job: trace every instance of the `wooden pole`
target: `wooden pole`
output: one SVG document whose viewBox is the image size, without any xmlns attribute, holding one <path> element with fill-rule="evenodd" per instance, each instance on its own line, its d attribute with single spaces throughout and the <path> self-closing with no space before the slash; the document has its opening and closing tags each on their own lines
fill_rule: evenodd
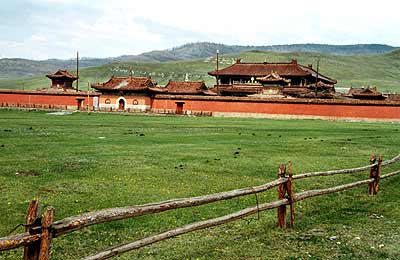
<svg viewBox="0 0 400 260">
<path fill-rule="evenodd" d="M 52 233 L 50 229 L 54 219 L 54 208 L 52 207 L 48 207 L 43 217 L 42 224 L 42 237 L 40 247 L 39 260 L 49 260 L 50 258 L 51 243 L 52 237 Z"/>
<path fill-rule="evenodd" d="M 375 179 L 375 177 L 377 170 L 377 166 L 379 165 L 373 165 L 375 166 L 371 167 L 369 177 L 371 179 Z M 374 183 L 372 182 L 368 184 L 368 193 L 369 195 L 373 195 L 374 185 Z M 375 164 L 377 159 L 375 154 L 372 154 L 370 157 L 370 164 Z"/>
<path fill-rule="evenodd" d="M 216 67 L 216 71 L 217 73 L 216 78 L 217 90 L 217 94 L 220 95 L 219 88 L 219 50 L 217 50 L 216 57 L 217 57 L 216 64 L 217 62 Z"/>
<path fill-rule="evenodd" d="M 290 228 L 293 228 L 294 226 L 294 204 L 293 199 L 295 195 L 293 189 L 294 189 L 293 180 L 293 174 L 292 163 L 293 162 L 289 161 L 288 172 L 289 176 L 288 178 L 288 182 L 286 183 L 287 187 L 288 198 L 290 207 Z"/>
<path fill-rule="evenodd" d="M 306 173 L 295 175 L 294 174 L 293 179 L 300 179 L 313 177 L 322 176 L 329 176 L 339 174 L 350 174 L 369 170 L 378 164 L 374 163 L 367 166 L 358 167 L 356 168 L 346 169 L 334 170 L 318 172 Z M 385 166 L 393 164 L 399 161 L 400 161 L 400 154 L 389 160 L 382 162 L 382 167 Z"/>
<path fill-rule="evenodd" d="M 16 248 L 29 246 L 35 243 L 35 242 L 39 242 L 40 246 L 40 242 L 41 234 L 30 235 L 28 232 L 24 232 L 26 233 L 18 234 L 2 238 L 0 238 L 0 251 L 10 250 Z M 39 252 L 39 249 L 36 251 Z M 24 260 L 25 260 L 25 256 L 24 255 Z"/>
<path fill-rule="evenodd" d="M 215 219 L 205 221 L 200 224 L 195 222 L 196 228 L 193 227 L 193 224 L 189 224 L 185 230 L 185 232 L 174 232 L 173 234 L 169 231 L 167 231 L 169 237 L 164 237 L 159 239 L 155 239 L 155 236 L 150 237 L 121 246 L 114 247 L 111 251 L 107 258 L 112 255 L 118 254 L 166 239 L 174 236 L 192 231 L 222 224 L 257 213 L 258 212 L 279 207 L 280 206 L 290 204 L 289 199 L 285 198 L 284 199 L 277 201 L 262 204 L 249 208 L 243 210 L 239 212 L 235 213 Z M 366 179 L 368 180 L 359 181 L 330 188 L 317 190 L 311 190 L 298 193 L 294 195 L 293 202 L 301 201 L 305 199 L 355 188 L 356 187 L 374 182 L 374 179 Z M 0 251 L 8 250 L 31 244 L 41 239 L 42 234 L 31 235 L 27 232 L 22 234 L 14 235 L 8 237 L 0 238 Z M 400 174 L 400 170 L 380 176 L 380 179 L 385 179 Z M 54 225 L 50 224 L 48 229 L 51 228 L 51 233 L 55 234 Z M 281 180 L 277 179 L 274 183 L 278 183 L 287 182 L 286 178 Z M 101 258 L 84 258 L 87 259 L 106 259 L 103 257 Z M 42 226 L 38 228 L 40 229 L 32 228 L 34 230 L 42 230 Z"/>
<path fill-rule="evenodd" d="M 278 223 L 278 227 L 282 228 L 286 227 L 286 205 L 282 205 L 278 207 L 277 211 Z M 278 199 L 280 200 L 284 199 L 287 188 L 286 182 L 284 183 L 283 183 L 278 186 Z M 286 167 L 284 164 L 280 164 L 278 170 L 278 179 L 282 179 L 285 178 L 286 171 Z"/>
<path fill-rule="evenodd" d="M 81 215 L 70 217 L 57 221 L 53 225 L 54 237 L 55 237 L 96 224 L 135 217 L 150 214 L 162 212 L 174 209 L 196 206 L 202 205 L 214 202 L 262 192 L 277 186 L 282 183 L 288 181 L 283 178 L 262 185 L 219 193 L 196 197 L 176 199 L 142 205 L 117 208 L 106 209 L 93 212 L 85 213 Z"/>
<path fill-rule="evenodd" d="M 89 91 L 90 86 L 90 82 L 88 81 L 87 97 L 88 98 L 87 105 L 87 112 L 90 113 L 90 108 L 89 110 L 90 106 L 90 91 L 89 93 L 90 89 Z"/>
<path fill-rule="evenodd" d="M 373 194 L 376 195 L 378 193 L 379 189 L 379 184 L 381 172 L 382 159 L 383 160 L 382 156 L 380 156 L 378 160 L 378 162 L 376 174 L 374 177 L 373 190 Z"/>
<path fill-rule="evenodd" d="M 317 99 L 318 92 L 318 88 L 319 72 L 319 65 L 320 57 L 318 57 L 317 64 L 317 68 L 316 81 L 315 92 L 315 96 Z"/>
<path fill-rule="evenodd" d="M 41 209 L 39 201 L 35 199 L 30 202 L 28 207 L 26 219 L 26 224 L 25 231 L 29 233 L 31 236 L 34 233 L 32 229 L 32 226 L 36 225 L 40 225 L 40 213 Z M 39 256 L 40 245 L 40 241 L 36 241 L 36 242 L 24 247 L 24 260 L 37 260 Z"/>
<path fill-rule="evenodd" d="M 78 93 L 79 89 L 79 53 L 77 50 L 77 54 L 76 67 L 77 78 L 76 83 L 76 90 Z"/>
<path fill-rule="evenodd" d="M 188 224 L 182 227 L 175 228 L 158 234 L 152 235 L 148 237 L 129 243 L 113 247 L 97 254 L 83 258 L 82 260 L 103 260 L 136 249 L 183 234 L 198 230 L 220 225 L 240 219 L 259 212 L 275 208 L 278 208 L 283 205 L 288 205 L 289 203 L 288 198 L 280 200 L 262 204 L 244 209 L 238 212 L 232 213 L 228 215 L 195 223 Z M 293 202 L 297 202 L 309 198 L 351 189 L 372 182 L 371 178 L 366 180 L 359 181 L 330 188 L 317 190 L 311 190 L 298 193 L 293 197 Z M 400 173 L 399 171 L 388 174 L 384 175 L 383 174 L 382 179 L 394 176 Z"/>
</svg>

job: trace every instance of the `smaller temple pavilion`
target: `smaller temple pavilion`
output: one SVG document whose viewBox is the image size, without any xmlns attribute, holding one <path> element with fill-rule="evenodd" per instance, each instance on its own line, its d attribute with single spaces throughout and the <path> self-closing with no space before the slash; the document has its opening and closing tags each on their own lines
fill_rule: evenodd
<svg viewBox="0 0 400 260">
<path fill-rule="evenodd" d="M 375 100 L 383 100 L 387 98 L 382 94 L 382 93 L 378 91 L 376 87 L 359 88 L 355 88 L 351 87 L 348 92 L 345 96 L 351 98 L 356 99 Z"/>
<path fill-rule="evenodd" d="M 208 73 L 209 75 L 214 76 L 218 79 L 218 83 L 215 87 L 220 95 L 235 95 L 239 96 L 256 95 L 262 95 L 285 96 L 288 92 L 307 96 L 321 97 L 321 93 L 335 93 L 334 86 L 337 81 L 321 74 L 314 70 L 311 64 L 307 66 L 299 65 L 295 59 L 288 63 L 270 63 L 266 62 L 260 63 L 245 63 L 238 59 L 235 64 L 219 70 L 215 70 Z M 284 92 L 285 88 L 289 88 L 292 90 Z M 298 88 L 294 92 L 293 88 Z"/>
<path fill-rule="evenodd" d="M 61 90 L 66 91 L 71 90 L 75 90 L 73 87 L 73 82 L 79 78 L 75 75 L 70 73 L 66 70 L 59 70 L 53 74 L 49 74 L 45 76 L 52 80 L 51 87 L 51 88 L 57 90 Z"/>
<path fill-rule="evenodd" d="M 100 109 L 117 110 L 126 111 L 124 110 L 133 111 L 145 111 L 150 109 L 151 103 L 151 93 L 161 92 L 157 86 L 157 82 L 148 77 L 116 77 L 112 76 L 107 82 L 92 84 L 91 87 L 102 93 L 99 105 Z"/>
<path fill-rule="evenodd" d="M 209 90 L 203 81 L 176 81 L 170 80 L 165 87 L 158 86 L 156 82 L 150 78 L 144 77 L 111 77 L 111 79 L 104 83 L 100 83 L 92 84 L 91 87 L 102 93 L 99 105 L 100 109 L 110 110 L 146 112 L 151 109 L 151 101 L 155 94 L 174 95 L 215 95 L 217 94 Z"/>
<path fill-rule="evenodd" d="M 216 95 L 216 93 L 209 91 L 204 81 L 177 81 L 169 80 L 169 81 L 165 87 L 163 93 L 169 94 L 186 95 Z"/>
<path fill-rule="evenodd" d="M 150 87 L 155 87 L 158 83 L 149 77 L 116 77 L 112 76 L 107 82 L 103 83 L 96 83 L 91 85 L 91 87 L 100 91 L 104 94 L 119 94 L 124 95 L 134 92 L 139 92 L 148 91 Z"/>
</svg>

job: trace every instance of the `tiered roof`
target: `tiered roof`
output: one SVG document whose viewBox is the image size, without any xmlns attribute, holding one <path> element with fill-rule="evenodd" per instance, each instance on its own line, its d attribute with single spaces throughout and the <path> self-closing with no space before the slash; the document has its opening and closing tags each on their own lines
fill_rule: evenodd
<svg viewBox="0 0 400 260">
<path fill-rule="evenodd" d="M 204 82 L 205 81 L 173 81 L 171 79 L 165 87 L 167 93 L 170 94 L 187 94 L 191 95 L 202 94 L 206 94 L 208 93 L 208 89 Z"/>
<path fill-rule="evenodd" d="M 277 73 L 276 72 L 272 72 L 266 76 L 262 77 L 257 77 L 256 80 L 260 82 L 283 82 L 288 83 L 291 81 L 288 79 L 286 79 L 282 77 Z"/>
<path fill-rule="evenodd" d="M 336 85 L 337 81 L 328 77 L 316 72 L 311 66 L 306 67 L 297 63 L 297 60 L 293 60 L 289 63 L 270 63 L 266 62 L 262 63 L 242 63 L 239 59 L 235 64 L 217 71 L 215 70 L 208 73 L 209 75 L 214 76 L 247 76 L 264 77 L 273 73 L 277 73 L 279 75 L 283 77 L 303 76 L 304 77 L 308 76 L 317 77 L 317 73 L 319 79 Z"/>
<path fill-rule="evenodd" d="M 94 88 L 98 90 L 108 90 L 129 91 L 142 91 L 147 90 L 156 86 L 158 84 L 150 78 L 144 77 L 111 77 L 111 79 L 104 83 L 100 83 L 92 84 L 92 88 Z"/>
<path fill-rule="evenodd" d="M 56 72 L 55 73 L 46 75 L 46 77 L 50 78 L 51 79 L 55 79 L 60 78 L 58 79 L 65 78 L 66 78 L 74 80 L 78 79 L 78 77 L 76 75 L 72 74 L 66 70 L 61 70 L 61 69 Z"/>
<path fill-rule="evenodd" d="M 258 84 L 237 84 L 233 85 L 229 84 L 220 84 L 209 90 L 215 93 L 227 94 L 228 95 L 234 94 L 249 95 L 254 94 L 258 94 L 262 93 L 263 89 L 263 86 Z"/>
<path fill-rule="evenodd" d="M 369 87 L 365 88 L 350 88 L 346 96 L 355 98 L 368 99 L 383 99 L 385 98 L 382 93 L 377 90 L 376 87 L 370 88 L 372 87 Z"/>
</svg>

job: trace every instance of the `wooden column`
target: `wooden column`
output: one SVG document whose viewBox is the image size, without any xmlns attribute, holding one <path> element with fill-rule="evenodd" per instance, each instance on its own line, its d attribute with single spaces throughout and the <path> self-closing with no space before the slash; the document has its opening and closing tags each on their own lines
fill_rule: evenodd
<svg viewBox="0 0 400 260">
<path fill-rule="evenodd" d="M 290 227 L 293 228 L 294 226 L 294 204 L 293 200 L 294 196 L 294 190 L 293 192 L 294 187 L 293 180 L 293 173 L 292 164 L 289 160 L 288 172 L 289 176 L 288 178 L 288 182 L 286 183 L 287 187 L 287 192 L 290 208 Z"/>
<path fill-rule="evenodd" d="M 32 230 L 33 225 L 34 226 L 39 226 L 41 221 L 40 214 L 41 209 L 40 202 L 37 200 L 32 200 L 29 204 L 27 212 L 26 221 L 25 231 L 30 233 L 28 234 L 34 234 Z M 23 259 L 26 260 L 38 260 L 39 256 L 40 246 L 40 241 L 39 241 L 24 247 L 24 255 Z"/>
<path fill-rule="evenodd" d="M 286 227 L 286 205 L 282 205 L 277 208 L 278 220 L 278 227 L 282 228 Z M 287 186 L 286 183 L 283 183 L 278 186 L 278 198 L 279 200 L 284 199 L 287 190 Z M 280 164 L 279 166 L 278 173 L 278 179 L 283 178 L 285 178 L 286 171 L 286 167 L 284 164 Z"/>
<path fill-rule="evenodd" d="M 51 226 L 54 220 L 54 208 L 52 207 L 48 207 L 43 217 L 42 222 L 42 236 L 41 240 L 40 249 L 39 260 L 49 260 L 50 258 L 51 243 L 52 237 Z"/>
<path fill-rule="evenodd" d="M 379 156 L 378 162 L 376 166 L 374 166 L 370 169 L 370 173 L 369 177 L 370 179 L 374 179 L 374 181 L 368 184 L 368 191 L 369 195 L 375 195 L 378 193 L 379 189 L 379 185 L 381 170 L 382 160 L 383 160 L 382 156 Z M 375 164 L 377 159 L 376 155 L 374 154 L 372 154 L 370 158 L 370 164 Z"/>
<path fill-rule="evenodd" d="M 377 170 L 377 166 L 373 166 L 372 168 L 371 166 L 369 178 L 372 179 L 376 174 Z M 369 183 L 368 186 L 368 193 L 369 195 L 373 195 L 374 183 Z M 370 157 L 370 164 L 375 164 L 377 159 L 375 154 L 372 154 Z"/>
<path fill-rule="evenodd" d="M 377 168 L 376 173 L 374 177 L 373 188 L 373 195 L 376 195 L 378 193 L 379 189 L 379 184 L 381 172 L 382 159 L 383 160 L 382 156 L 379 156 Z"/>
</svg>

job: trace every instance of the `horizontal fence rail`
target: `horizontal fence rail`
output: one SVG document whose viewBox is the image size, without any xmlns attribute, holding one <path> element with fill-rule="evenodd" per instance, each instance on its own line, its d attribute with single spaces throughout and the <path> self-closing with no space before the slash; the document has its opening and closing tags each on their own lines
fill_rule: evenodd
<svg viewBox="0 0 400 260">
<path fill-rule="evenodd" d="M 252 194 L 263 192 L 279 185 L 287 181 L 286 179 L 280 179 L 258 186 L 251 187 L 203 196 L 170 200 L 156 203 L 146 204 L 139 206 L 134 206 L 108 209 L 97 211 L 63 219 L 55 222 L 52 227 L 55 237 L 75 231 L 91 225 L 145 215 L 175 209 L 202 205 L 214 202 Z M 353 173 L 368 170 L 377 165 L 377 163 L 357 168 L 331 171 L 308 173 L 293 176 L 293 179 L 299 179 L 309 177 L 324 176 L 347 173 Z M 390 165 L 400 160 L 400 153 L 399 155 L 390 160 L 383 162 L 382 166 Z"/>
<path fill-rule="evenodd" d="M 88 257 L 81 259 L 84 260 L 96 260 L 107 259 L 111 257 L 116 256 L 122 253 L 134 250 L 163 240 L 194 231 L 203 229 L 228 223 L 257 213 L 263 211 L 280 207 L 281 206 L 290 204 L 288 199 L 282 199 L 277 201 L 260 204 L 257 206 L 250 207 L 237 212 L 225 216 L 186 225 L 182 227 L 169 230 L 156 235 L 153 235 L 140 240 L 134 241 L 134 242 L 118 246 Z M 372 178 L 367 180 L 360 181 L 330 188 L 306 191 L 299 193 L 293 198 L 293 202 L 296 202 L 304 200 L 308 198 L 314 197 L 351 189 L 363 185 L 373 182 Z M 399 171 L 382 176 L 381 178 L 387 178 L 400 173 Z"/>
<path fill-rule="evenodd" d="M 1 251 L 13 249 L 23 246 L 29 245 L 35 242 L 40 241 L 41 237 L 41 234 L 38 234 L 32 235 L 27 232 L 25 233 L 19 234 L 2 238 L 0 238 L 0 249 Z"/>
<path fill-rule="evenodd" d="M 280 165 L 277 179 L 271 182 L 257 186 L 239 189 L 196 197 L 175 199 L 154 203 L 125 207 L 106 209 L 70 217 L 53 222 L 54 211 L 52 207 L 47 208 L 44 214 L 41 218 L 39 202 L 35 200 L 30 203 L 25 226 L 25 233 L 0 238 L 0 251 L 24 247 L 24 260 L 45 260 L 50 259 L 50 249 L 53 238 L 96 224 L 125 219 L 177 209 L 202 205 L 210 203 L 263 192 L 278 186 L 278 200 L 253 206 L 225 216 L 189 224 L 157 234 L 129 243 L 111 248 L 97 254 L 84 258 L 84 260 L 105 259 L 173 237 L 190 232 L 224 224 L 270 209 L 278 208 L 278 227 L 286 227 L 286 206 L 290 205 L 290 227 L 294 226 L 294 203 L 313 197 L 342 191 L 368 184 L 368 191 L 371 196 L 378 193 L 380 179 L 385 179 L 399 174 L 400 170 L 389 173 L 381 176 L 381 168 L 400 161 L 400 154 L 389 160 L 383 162 L 381 157 L 371 156 L 370 165 L 356 168 L 316 172 L 293 175 L 290 161 L 287 173 L 285 165 Z M 349 174 L 370 170 L 369 179 L 359 181 L 324 189 L 311 190 L 300 192 L 295 194 L 293 190 L 293 180 L 321 176 L 329 176 L 339 174 Z"/>
<path fill-rule="evenodd" d="M 375 163 L 370 165 L 356 168 L 346 169 L 335 170 L 316 172 L 299 174 L 292 177 L 295 179 L 301 179 L 310 177 L 325 176 L 329 176 L 339 174 L 349 174 L 353 173 L 362 172 L 370 169 L 377 166 L 378 164 L 379 163 Z M 382 162 L 381 167 L 385 166 L 396 163 L 396 162 L 400 161 L 400 154 L 395 157 L 389 160 Z"/>
<path fill-rule="evenodd" d="M 203 196 L 170 200 L 161 202 L 128 207 L 107 209 L 84 214 L 54 222 L 52 226 L 53 232 L 55 237 L 92 225 L 107 222 L 145 215 L 155 213 L 157 213 L 173 209 L 203 205 L 214 202 L 262 192 L 277 186 L 285 182 L 285 179 L 279 179 L 274 181 L 258 186 L 224 192 Z"/>
</svg>

